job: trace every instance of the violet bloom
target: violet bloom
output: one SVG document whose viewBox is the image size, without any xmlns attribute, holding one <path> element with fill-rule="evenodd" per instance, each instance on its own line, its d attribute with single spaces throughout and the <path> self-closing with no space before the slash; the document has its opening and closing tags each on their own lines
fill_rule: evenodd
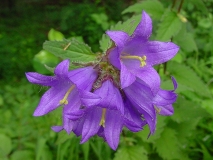
<svg viewBox="0 0 213 160">
<path fill-rule="evenodd" d="M 137 78 L 135 82 L 130 85 L 130 86 L 125 88 L 124 91 L 127 97 L 133 106 L 132 109 L 135 108 L 143 117 L 149 126 L 150 130 L 150 134 L 154 134 L 156 127 L 156 113 L 167 116 L 173 114 L 173 109 L 172 104 L 176 101 L 177 97 L 177 94 L 173 91 L 175 91 L 177 87 L 177 83 L 175 79 L 172 77 L 173 84 L 174 86 L 174 90 L 169 91 L 160 89 L 159 90 L 156 95 L 153 95 L 153 92 L 151 92 L 150 88 L 146 86 L 144 82 Z"/>
<path fill-rule="evenodd" d="M 78 136 L 82 135 L 81 143 L 85 142 L 91 137 L 97 134 L 105 139 L 105 140 L 109 145 L 112 149 L 116 150 L 119 143 L 119 139 L 123 126 L 125 126 L 129 129 L 134 132 L 141 130 L 146 123 L 146 122 L 142 120 L 139 114 L 131 108 L 129 102 L 125 102 L 125 106 L 124 108 L 123 98 L 122 98 L 119 90 L 113 84 L 110 80 L 105 80 L 107 81 L 103 82 L 101 87 L 93 92 L 102 98 L 100 102 L 96 106 L 90 107 L 74 112 L 67 113 L 65 116 L 70 119 L 70 122 L 66 120 L 66 123 L 74 123 L 75 127 L 73 127 L 73 132 Z"/>
<path fill-rule="evenodd" d="M 68 108 L 73 109 L 77 108 L 77 109 L 82 105 L 90 106 L 100 101 L 100 97 L 89 92 L 88 92 L 92 87 L 92 83 L 96 80 L 97 76 L 96 72 L 92 67 L 88 67 L 81 69 L 74 70 L 70 72 L 68 71 L 69 67 L 69 60 L 65 60 L 58 64 L 54 70 L 55 76 L 47 76 L 39 74 L 40 73 L 30 72 L 26 73 L 26 76 L 29 82 L 36 84 L 42 85 L 43 86 L 47 86 L 51 87 L 42 97 L 33 115 L 36 116 L 40 116 L 44 115 L 60 106 L 61 105 L 63 105 Z M 85 78 L 85 79 L 82 78 L 78 78 L 81 76 Z"/>
<path fill-rule="evenodd" d="M 144 81 L 148 85 L 149 85 L 155 95 L 157 93 L 160 86 L 160 79 L 158 73 L 151 67 L 154 65 L 160 64 L 165 62 L 169 60 L 175 56 L 179 49 L 179 47 L 172 42 L 168 42 L 150 41 L 149 38 L 152 32 L 152 21 L 148 14 L 144 10 L 142 14 L 142 19 L 134 31 L 134 33 L 130 36 L 126 33 L 122 31 L 107 31 L 106 33 L 114 42 L 116 46 L 108 55 L 110 62 L 117 68 L 121 71 L 120 75 L 121 87 L 123 88 L 127 87 L 133 83 L 137 78 L 139 78 Z"/>
</svg>

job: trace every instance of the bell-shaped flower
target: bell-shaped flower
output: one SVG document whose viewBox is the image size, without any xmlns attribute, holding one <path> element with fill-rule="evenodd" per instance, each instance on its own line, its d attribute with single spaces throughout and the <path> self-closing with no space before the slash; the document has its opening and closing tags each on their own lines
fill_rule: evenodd
<svg viewBox="0 0 213 160">
<path fill-rule="evenodd" d="M 49 86 L 50 88 L 49 90 L 45 92 L 40 101 L 34 113 L 34 116 L 40 116 L 44 115 L 62 105 L 69 108 L 78 108 L 82 105 L 90 106 L 100 101 L 100 97 L 89 92 L 87 91 L 91 90 L 93 83 L 96 79 L 97 78 L 97 74 L 95 70 L 91 67 L 87 67 L 79 69 L 74 70 L 69 72 L 69 60 L 65 60 L 63 61 L 57 65 L 54 71 L 55 76 L 47 76 L 39 74 L 40 73 L 30 72 L 26 73 L 26 76 L 29 82 L 36 84 L 38 84 L 44 86 Z M 80 78 L 78 77 L 86 77 L 86 79 Z M 72 103 L 75 102 L 74 104 Z"/>
<path fill-rule="evenodd" d="M 150 41 L 149 38 L 152 33 L 152 21 L 148 14 L 144 10 L 142 14 L 142 19 L 130 37 L 126 32 L 120 31 L 107 31 L 106 33 L 111 39 L 115 43 L 115 47 L 110 51 L 108 56 L 111 63 L 113 65 L 121 71 L 120 75 L 121 87 L 123 88 L 127 87 L 133 83 L 137 78 L 141 78 L 145 83 L 147 83 L 155 94 L 157 93 L 160 86 L 160 79 L 156 71 L 151 67 L 154 65 L 160 64 L 165 62 L 169 60 L 175 56 L 179 49 L 178 46 L 171 42 Z M 151 82 L 149 77 L 153 77 L 152 78 Z M 149 73 L 149 75 L 146 74 Z"/>
<path fill-rule="evenodd" d="M 101 97 L 101 101 L 95 106 L 91 107 L 87 107 L 87 108 L 66 114 L 66 117 L 70 119 L 71 123 L 75 123 L 75 127 L 73 128 L 73 132 L 78 136 L 82 135 L 81 143 L 85 142 L 91 137 L 97 134 L 98 135 L 104 138 L 104 140 L 108 143 L 111 148 L 115 150 L 119 143 L 119 139 L 123 126 L 125 126 L 132 131 L 136 132 L 142 129 L 146 122 L 142 120 L 140 114 L 130 108 L 130 104 L 126 104 L 129 102 L 125 102 L 125 105 L 129 105 L 124 107 L 123 99 L 120 92 L 118 88 L 116 88 L 110 80 L 105 80 L 107 81 L 103 82 L 101 87 L 94 91 L 94 93 Z"/>
</svg>

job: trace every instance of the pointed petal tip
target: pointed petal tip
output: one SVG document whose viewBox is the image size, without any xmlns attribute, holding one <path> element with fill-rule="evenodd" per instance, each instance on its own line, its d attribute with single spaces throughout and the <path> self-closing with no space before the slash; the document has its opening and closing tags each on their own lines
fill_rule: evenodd
<svg viewBox="0 0 213 160">
<path fill-rule="evenodd" d="M 175 91 L 177 89 L 178 85 L 176 80 L 172 75 L 171 78 L 174 86 L 174 90 L 172 91 Z"/>
<path fill-rule="evenodd" d="M 52 126 L 51 129 L 55 132 L 59 132 L 64 129 L 63 128 L 62 126 Z"/>
</svg>

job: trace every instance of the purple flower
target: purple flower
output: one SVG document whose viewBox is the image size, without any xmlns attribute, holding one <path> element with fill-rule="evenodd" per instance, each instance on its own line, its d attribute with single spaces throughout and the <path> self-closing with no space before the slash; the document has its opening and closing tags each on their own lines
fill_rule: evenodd
<svg viewBox="0 0 213 160">
<path fill-rule="evenodd" d="M 153 93 L 150 89 L 144 82 L 137 78 L 135 82 L 130 85 L 130 86 L 125 88 L 124 91 L 127 97 L 132 105 L 132 109 L 136 109 L 143 117 L 149 126 L 150 130 L 150 134 L 154 134 L 156 127 L 156 113 L 161 114 L 159 115 L 164 115 L 168 116 L 173 114 L 173 109 L 172 104 L 176 101 L 177 97 L 177 94 L 173 92 L 176 90 L 177 86 L 176 80 L 172 77 L 173 84 L 174 86 L 174 90 L 169 91 L 160 89 L 159 90 L 156 95 L 153 95 Z"/>
<path fill-rule="evenodd" d="M 132 131 L 136 132 L 142 129 L 146 122 L 142 120 L 140 115 L 135 110 L 130 108 L 130 104 L 126 100 L 125 104 L 126 106 L 124 107 L 123 99 L 118 88 L 116 88 L 110 80 L 106 80 L 101 87 L 93 92 L 102 98 L 100 102 L 96 106 L 90 107 L 80 110 L 73 112 L 66 113 L 65 117 L 70 119 L 70 121 L 66 121 L 67 124 L 73 123 L 75 127 L 73 127 L 73 132 L 78 136 L 82 135 L 81 143 L 85 142 L 91 137 L 97 134 L 98 135 L 104 138 L 111 148 L 115 150 L 118 146 L 120 134 L 122 130 L 123 126 L 125 126 Z"/>
<path fill-rule="evenodd" d="M 100 102 L 100 97 L 89 92 L 87 91 L 91 90 L 93 82 L 95 81 L 97 77 L 97 73 L 96 72 L 92 67 L 88 67 L 74 70 L 70 72 L 68 72 L 69 66 L 69 62 L 68 60 L 64 60 L 54 69 L 55 76 L 47 76 L 32 72 L 30 72 L 26 73 L 26 76 L 29 82 L 36 84 L 38 84 L 44 86 L 49 86 L 50 88 L 42 97 L 34 113 L 34 116 L 40 116 L 44 115 L 60 106 L 60 105 L 64 105 L 66 109 L 67 108 L 72 109 L 77 109 L 82 105 L 90 106 L 97 103 L 99 100 Z"/>
<path fill-rule="evenodd" d="M 128 87 L 130 85 L 138 78 L 142 79 L 148 85 L 149 85 L 154 93 L 158 92 L 158 88 L 160 87 L 160 79 L 158 73 L 151 67 L 154 65 L 160 64 L 165 62 L 169 60 L 174 57 L 177 52 L 178 52 L 179 48 L 178 46 L 171 42 L 148 41 L 152 31 L 152 23 L 151 19 L 147 13 L 144 10 L 142 14 L 142 19 L 134 31 L 134 33 L 130 36 L 126 33 L 122 31 L 107 31 L 106 33 L 115 43 L 116 47 L 110 52 L 108 56 L 111 63 L 117 68 L 121 71 L 120 79 L 122 88 Z"/>
</svg>

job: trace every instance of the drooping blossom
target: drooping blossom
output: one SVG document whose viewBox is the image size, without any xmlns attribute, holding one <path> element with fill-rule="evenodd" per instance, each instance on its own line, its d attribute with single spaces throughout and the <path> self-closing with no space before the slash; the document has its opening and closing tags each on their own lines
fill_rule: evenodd
<svg viewBox="0 0 213 160">
<path fill-rule="evenodd" d="M 156 127 L 156 119 L 157 114 L 168 116 L 173 114 L 173 108 L 172 104 L 176 101 L 177 97 L 177 94 L 173 91 L 175 91 L 177 87 L 177 83 L 175 79 L 172 77 L 173 84 L 174 86 L 174 90 L 168 90 L 170 91 L 160 89 L 156 95 L 153 95 L 153 93 L 150 89 L 143 81 L 138 78 L 129 86 L 124 89 L 124 91 L 127 97 L 131 103 L 133 107 L 134 108 L 141 114 L 149 126 L 150 130 L 150 134 L 154 134 Z"/>
<path fill-rule="evenodd" d="M 158 75 L 156 71 L 151 67 L 154 65 L 160 64 L 165 62 L 169 60 L 175 56 L 179 49 L 178 46 L 171 42 L 150 41 L 149 38 L 152 33 L 152 21 L 148 14 L 144 10 L 142 14 L 142 19 L 130 37 L 126 32 L 120 31 L 107 31 L 106 33 L 116 45 L 114 49 L 111 50 L 108 56 L 110 61 L 114 66 L 120 70 L 120 75 L 121 87 L 123 88 L 127 87 L 133 83 L 137 78 L 141 78 L 143 81 L 149 85 L 155 94 L 157 93 L 160 86 L 160 80 Z"/>
<path fill-rule="evenodd" d="M 85 105 L 90 106 L 98 102 L 101 98 L 96 95 L 89 92 L 87 91 L 91 89 L 93 83 L 97 77 L 97 73 L 93 69 L 92 67 L 89 67 L 81 69 L 77 69 L 69 72 L 68 70 L 69 68 L 69 60 L 65 60 L 58 64 L 54 71 L 55 76 L 47 76 L 34 72 L 30 72 L 26 73 L 26 76 L 29 82 L 36 84 L 38 84 L 44 86 L 49 86 L 50 88 L 49 90 L 45 92 L 40 101 L 33 115 L 36 116 L 41 116 L 46 114 L 53 110 L 62 105 L 73 109 L 78 108 L 82 105 Z M 78 78 L 79 74 L 85 78 L 87 79 L 80 78 L 82 79 Z M 75 76 L 72 75 L 77 75 Z"/>
<path fill-rule="evenodd" d="M 111 148 L 115 150 L 119 143 L 119 139 L 123 126 L 126 126 L 130 130 L 134 132 L 141 130 L 146 123 L 146 122 L 142 120 L 140 114 L 135 111 L 135 110 L 130 108 L 129 102 L 125 102 L 125 107 L 124 102 L 119 90 L 113 84 L 110 80 L 106 80 L 101 87 L 94 91 L 94 93 L 101 97 L 101 101 L 95 106 L 89 107 L 76 111 L 67 112 L 64 116 L 71 120 L 64 122 L 68 124 L 73 122 L 75 126 L 72 131 L 78 136 L 82 135 L 81 143 L 85 142 L 91 137 L 97 134 L 97 135 L 104 138 Z"/>
</svg>

